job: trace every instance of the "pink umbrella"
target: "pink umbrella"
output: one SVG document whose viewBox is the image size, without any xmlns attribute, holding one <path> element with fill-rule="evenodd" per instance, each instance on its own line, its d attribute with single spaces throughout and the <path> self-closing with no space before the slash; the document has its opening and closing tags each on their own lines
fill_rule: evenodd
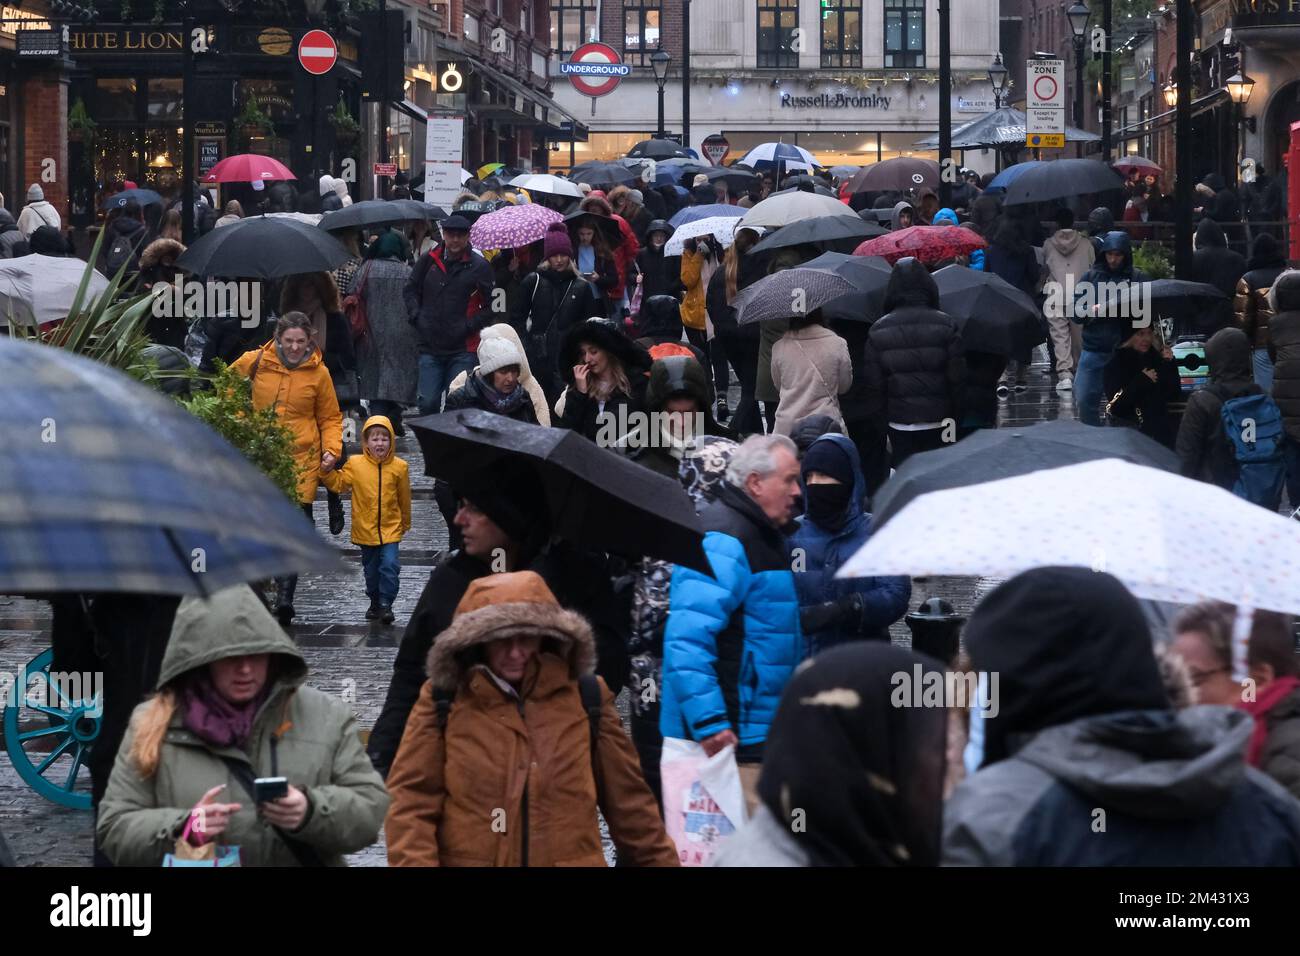
<svg viewBox="0 0 1300 956">
<path fill-rule="evenodd" d="M 479 249 L 495 249 L 518 248 L 542 239 L 549 225 L 556 222 L 563 222 L 564 218 L 560 213 L 535 203 L 507 206 L 481 216 L 471 225 L 470 236 L 472 244 Z"/>
<path fill-rule="evenodd" d="M 854 256 L 881 256 L 892 264 L 905 257 L 911 256 L 929 264 L 969 253 L 986 245 L 984 239 L 974 232 L 963 227 L 946 225 L 939 226 L 921 225 L 898 230 L 864 241 L 853 252 Z"/>
<path fill-rule="evenodd" d="M 257 154 L 238 154 L 226 158 L 217 163 L 203 179 L 204 183 L 249 182 L 264 180 L 296 180 L 294 174 L 285 166 L 271 157 Z"/>
</svg>

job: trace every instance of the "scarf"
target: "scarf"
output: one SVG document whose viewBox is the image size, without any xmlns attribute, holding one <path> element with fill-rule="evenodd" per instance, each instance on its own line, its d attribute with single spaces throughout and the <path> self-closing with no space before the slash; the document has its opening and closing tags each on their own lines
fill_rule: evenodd
<svg viewBox="0 0 1300 956">
<path fill-rule="evenodd" d="M 1255 700 L 1243 702 L 1237 706 L 1254 716 L 1254 727 L 1248 744 L 1246 756 L 1249 765 L 1259 767 L 1263 749 L 1268 735 L 1267 716 L 1271 709 L 1281 700 L 1300 685 L 1300 678 L 1288 677 L 1277 679 L 1268 684 Z"/>
<path fill-rule="evenodd" d="M 304 353 L 303 357 L 296 362 L 289 361 L 280 346 L 277 342 L 275 349 L 278 359 L 285 368 L 291 371 L 303 365 L 311 356 L 315 350 L 314 346 L 310 348 Z"/>
<path fill-rule="evenodd" d="M 529 400 L 526 391 L 521 382 L 513 391 L 507 394 L 503 394 L 496 390 L 480 375 L 475 375 L 476 387 L 483 402 L 487 405 L 489 410 L 498 414 L 509 415 L 521 407 L 525 400 Z"/>
<path fill-rule="evenodd" d="M 245 704 L 233 704 L 220 694 L 212 683 L 209 674 L 204 669 L 188 681 L 182 695 L 183 726 L 205 742 L 215 747 L 233 747 L 244 750 L 250 735 L 255 717 L 268 696 L 271 684 L 270 679 L 257 696 Z"/>
</svg>

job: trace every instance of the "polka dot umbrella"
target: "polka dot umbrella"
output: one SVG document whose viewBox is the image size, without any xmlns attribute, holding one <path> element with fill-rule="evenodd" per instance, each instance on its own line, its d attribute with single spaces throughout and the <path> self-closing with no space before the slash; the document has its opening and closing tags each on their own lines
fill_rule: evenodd
<svg viewBox="0 0 1300 956">
<path fill-rule="evenodd" d="M 507 206 L 481 216 L 471 225 L 470 238 L 472 245 L 480 250 L 518 248 L 542 239 L 548 226 L 555 222 L 563 222 L 565 218 L 561 214 L 538 203 L 513 206 Z"/>
</svg>

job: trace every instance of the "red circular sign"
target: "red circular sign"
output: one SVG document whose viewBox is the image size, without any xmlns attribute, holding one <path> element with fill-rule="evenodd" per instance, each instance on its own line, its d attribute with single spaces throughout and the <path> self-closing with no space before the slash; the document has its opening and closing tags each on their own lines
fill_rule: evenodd
<svg viewBox="0 0 1300 956">
<path fill-rule="evenodd" d="M 1048 101 L 1054 99 L 1058 90 L 1058 85 L 1056 79 L 1050 75 L 1041 75 L 1035 79 L 1033 88 L 1035 97 L 1040 101 Z M 1044 87 L 1048 92 L 1043 92 Z M 1042 85 L 1046 83 L 1045 87 Z"/>
<path fill-rule="evenodd" d="M 631 73 L 631 68 L 622 63 L 620 53 L 606 44 L 593 42 L 584 44 L 575 49 L 568 61 L 561 64 L 561 71 L 567 75 L 573 87 L 582 95 L 597 97 L 611 93 L 619 84 L 621 78 Z"/>
<path fill-rule="evenodd" d="M 313 75 L 323 75 L 329 72 L 337 62 L 338 48 L 334 39 L 325 31 L 317 29 L 308 32 L 300 39 L 298 47 L 298 58 L 300 63 L 307 72 Z"/>
</svg>

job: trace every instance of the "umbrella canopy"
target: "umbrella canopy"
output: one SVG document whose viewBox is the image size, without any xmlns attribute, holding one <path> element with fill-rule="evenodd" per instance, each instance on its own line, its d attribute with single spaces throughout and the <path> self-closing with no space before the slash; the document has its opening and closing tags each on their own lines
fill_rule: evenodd
<svg viewBox="0 0 1300 956">
<path fill-rule="evenodd" d="M 937 189 L 940 183 L 940 173 L 939 164 L 932 160 L 912 157 L 899 157 L 867 166 L 847 182 L 846 188 L 849 193 L 918 189 L 927 186 Z"/>
<path fill-rule="evenodd" d="M 1134 154 L 1113 161 L 1112 167 L 1121 174 L 1127 176 L 1136 171 L 1140 172 L 1144 175 L 1148 173 L 1158 175 L 1163 172 L 1162 168 L 1147 158 Z"/>
<path fill-rule="evenodd" d="M 1214 485 L 1111 457 L 921 495 L 878 529 L 837 575 L 843 577 L 898 574 L 1010 577 L 1032 568 L 1047 566 L 1085 567 L 1113 574 L 1140 598 L 1175 603 L 1191 603 L 1211 599 L 1289 614 L 1300 612 L 1300 576 L 1291 572 L 1300 563 L 1300 525 Z M 1248 560 L 1250 555 L 1269 555 L 1266 563 Z M 1014 544 L 1008 544 L 1008 528 L 1017 528 Z"/>
<path fill-rule="evenodd" d="M 568 178 L 575 183 L 586 183 L 593 188 L 608 189 L 621 184 L 631 184 L 639 178 L 639 174 L 619 163 L 589 162 L 574 167 L 570 172 Z"/>
<path fill-rule="evenodd" d="M 202 180 L 206 183 L 246 182 L 282 180 L 296 180 L 294 174 L 285 166 L 271 157 L 257 154 L 236 154 L 218 162 Z"/>
<path fill-rule="evenodd" d="M 1003 205 L 1035 203 L 1103 192 L 1123 188 L 1123 182 L 1120 176 L 1102 162 L 1091 159 L 1063 159 L 1043 163 L 1023 173 L 1008 186 Z"/>
<path fill-rule="evenodd" d="M 830 174 L 838 180 L 843 181 L 848 179 L 859 172 L 862 167 L 858 165 L 836 165 L 829 169 Z"/>
<path fill-rule="evenodd" d="M 681 255 L 684 251 L 685 240 L 707 236 L 716 240 L 725 248 L 730 246 L 734 240 L 734 233 L 740 221 L 738 217 L 726 217 L 719 216 L 691 221 L 677 228 L 665 244 L 664 255 Z"/>
<path fill-rule="evenodd" d="M 746 212 L 741 221 L 743 226 L 762 226 L 768 228 L 779 228 L 803 220 L 826 216 L 842 216 L 860 219 L 855 212 L 846 205 L 834 198 L 800 190 L 795 190 L 772 195 L 753 206 Z"/>
<path fill-rule="evenodd" d="M 478 250 L 518 248 L 542 239 L 548 226 L 553 223 L 563 221 L 564 217 L 559 213 L 538 204 L 508 205 L 479 217 L 470 227 L 470 240 Z"/>
<path fill-rule="evenodd" d="M 975 270 L 955 263 L 933 272 L 933 277 L 940 292 L 940 308 L 959 322 L 963 348 L 1011 357 L 1026 354 L 1044 338 L 1039 318 L 1041 313 L 1034 301 L 1026 294 L 993 273 Z"/>
<path fill-rule="evenodd" d="M 583 194 L 581 189 L 574 183 L 560 177 L 548 174 L 526 174 L 510 180 L 510 184 L 533 192 L 541 192 L 553 195 L 581 198 Z"/>
<path fill-rule="evenodd" d="M 423 221 L 440 220 L 448 218 L 448 214 L 439 206 L 435 204 L 413 199 L 397 199 L 388 201 L 404 214 L 404 221 Z"/>
<path fill-rule="evenodd" d="M 745 215 L 748 210 L 742 207 L 723 203 L 711 203 L 699 205 L 684 207 L 671 217 L 670 224 L 676 228 L 697 220 L 716 217 L 735 218 L 740 218 Z"/>
<path fill-rule="evenodd" d="M 1034 161 L 1023 162 L 1006 168 L 996 175 L 990 182 L 984 193 L 1005 193 L 1007 187 L 1022 175 L 1032 169 L 1045 164 L 1044 161 Z"/>
<path fill-rule="evenodd" d="M 100 206 L 101 210 L 119 209 L 124 207 L 129 201 L 134 200 L 141 207 L 164 204 L 161 195 L 154 190 L 146 189 L 134 189 L 132 190 L 123 190 L 107 197 L 102 201 Z"/>
<path fill-rule="evenodd" d="M 337 570 L 340 564 L 335 550 L 324 544 L 298 508 L 238 451 L 172 400 L 108 367 L 52 347 L 0 338 L 0 376 L 6 399 L 0 406 L 0 434 L 6 438 L 6 454 L 0 458 L 0 593 L 107 591 L 203 595 L 233 584 L 314 569 Z M 57 440 L 49 441 L 31 422 L 54 422 Z"/>
<path fill-rule="evenodd" d="M 331 271 L 352 257 L 347 248 L 329 233 L 315 226 L 291 218 L 274 216 L 253 216 L 212 231 L 194 241 L 176 261 L 177 268 L 194 275 L 239 278 L 274 278 L 303 273 Z"/>
<path fill-rule="evenodd" d="M 911 501 L 930 492 L 996 480 L 1081 462 L 1113 458 L 1174 473 L 1179 471 L 1179 460 L 1171 450 L 1131 428 L 1097 428 L 1074 421 L 1056 420 L 1018 428 L 981 429 L 953 445 L 913 455 L 887 481 L 871 502 L 873 522 L 877 528 L 898 514 Z"/>
<path fill-rule="evenodd" d="M 837 252 L 827 252 L 803 264 L 803 268 L 828 270 L 850 281 L 856 287 L 854 292 L 836 298 L 822 305 L 823 315 L 827 321 L 844 320 L 870 323 L 880 317 L 885 290 L 892 272 L 892 266 L 881 257 L 852 256 Z"/>
<path fill-rule="evenodd" d="M 22 325 L 40 325 L 65 319 L 71 309 L 86 269 L 86 262 L 80 259 L 32 254 L 12 259 L 0 259 L 0 323 L 15 322 Z M 86 306 L 109 286 L 109 280 L 95 270 L 91 275 L 84 299 Z"/>
<path fill-rule="evenodd" d="M 951 149 L 968 149 L 1009 146 L 1024 147 L 1026 142 L 1026 117 L 1024 112 L 1010 107 L 1003 107 L 968 121 L 953 129 L 951 136 Z M 1065 131 L 1066 143 L 1100 141 L 1100 135 L 1067 125 Z M 915 142 L 916 146 L 933 149 L 939 145 L 939 135 L 935 134 Z"/>
<path fill-rule="evenodd" d="M 731 190 L 747 189 L 754 181 L 757 174 L 753 171 L 724 166 L 707 168 L 704 173 L 710 182 L 724 181 Z"/>
<path fill-rule="evenodd" d="M 470 172 L 462 167 L 460 171 L 460 184 L 463 185 L 470 180 L 476 178 L 473 173 Z"/>
<path fill-rule="evenodd" d="M 985 240 L 973 231 L 959 226 L 935 226 L 919 225 L 893 231 L 864 242 L 854 250 L 854 255 L 878 255 L 893 263 L 904 257 L 914 257 L 926 263 L 934 263 L 973 251 L 986 246 Z"/>
<path fill-rule="evenodd" d="M 1217 287 L 1206 283 L 1174 279 L 1158 279 L 1141 284 L 1142 293 L 1157 314 L 1180 318 L 1187 317 L 1212 307 L 1228 297 Z"/>
<path fill-rule="evenodd" d="M 623 241 L 622 232 L 616 219 L 594 212 L 579 209 L 572 212 L 563 217 L 571 232 L 571 236 L 576 236 L 576 230 L 584 225 L 589 226 L 599 232 L 604 240 L 612 249 L 620 245 Z"/>
<path fill-rule="evenodd" d="M 780 195 L 800 191 L 801 185 L 806 184 L 811 187 L 812 192 L 824 196 L 838 198 L 837 194 L 823 183 L 809 176 L 800 176 L 796 177 L 789 177 L 784 181 L 788 187 L 768 195 Z"/>
<path fill-rule="evenodd" d="M 824 244 L 848 241 L 856 245 L 861 239 L 884 235 L 888 231 L 881 226 L 866 222 L 856 215 L 850 216 L 836 215 L 803 220 L 781 228 L 765 238 L 751 250 L 751 254 L 787 247 L 805 244 Z"/>
<path fill-rule="evenodd" d="M 854 283 L 836 272 L 818 268 L 796 267 L 775 272 L 756 281 L 739 293 L 734 300 L 737 324 L 785 319 L 812 311 L 831 301 L 858 291 Z"/>
<path fill-rule="evenodd" d="M 446 213 L 438 206 L 411 200 L 396 200 L 390 201 L 374 199 L 357 202 L 345 208 L 330 212 L 321 217 L 318 226 L 325 231 L 362 228 L 373 225 L 382 225 L 410 221 L 446 218 Z"/>
<path fill-rule="evenodd" d="M 471 490 L 484 474 L 506 462 L 522 463 L 534 473 L 537 487 L 545 496 L 553 533 L 583 547 L 632 557 L 651 556 L 707 572 L 711 569 L 702 547 L 703 536 L 690 498 L 677 480 L 666 478 L 567 429 L 540 427 L 477 409 L 467 409 L 408 420 L 419 440 L 429 476 L 440 478 L 461 489 Z"/>
<path fill-rule="evenodd" d="M 666 139 L 649 139 L 635 144 L 626 154 L 628 158 L 646 158 L 658 160 L 674 158 L 690 158 L 689 154 L 676 142 Z"/>
<path fill-rule="evenodd" d="M 501 162 L 490 162 L 482 165 L 476 170 L 476 177 L 481 180 L 486 178 L 494 173 L 505 168 L 505 164 Z"/>
<path fill-rule="evenodd" d="M 744 156 L 741 162 L 756 169 L 772 168 L 781 163 L 789 165 L 798 165 L 808 168 L 818 165 L 815 156 L 805 149 L 791 144 L 768 142 L 754 147 Z"/>
</svg>

